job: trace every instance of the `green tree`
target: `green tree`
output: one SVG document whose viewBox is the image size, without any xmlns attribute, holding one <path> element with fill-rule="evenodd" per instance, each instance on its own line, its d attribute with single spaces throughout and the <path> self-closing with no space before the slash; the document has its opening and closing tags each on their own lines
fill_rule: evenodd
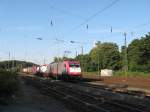
<svg viewBox="0 0 150 112">
<path fill-rule="evenodd" d="M 107 69 L 105 68 L 110 69 L 117 70 L 121 68 L 121 60 L 118 46 L 116 45 L 118 44 L 106 42 L 104 43 L 100 43 L 95 46 L 97 47 L 95 47 L 90 51 L 90 55 L 92 62 L 93 63 L 97 65 L 99 65 L 100 69 Z"/>
<path fill-rule="evenodd" d="M 90 58 L 89 54 L 84 54 L 86 55 L 79 55 L 74 59 L 80 61 L 81 66 L 83 71 L 90 72 L 88 71 L 93 71 L 93 67 L 91 65 L 91 56 Z"/>
<path fill-rule="evenodd" d="M 65 60 L 75 60 L 73 58 L 63 57 L 54 57 L 53 61 L 56 62 L 57 62 Z"/>
<path fill-rule="evenodd" d="M 150 71 L 150 34 L 149 32 L 146 36 L 145 34 L 145 37 L 143 37 L 140 39 L 136 39 L 131 42 L 128 47 L 128 55 L 129 65 L 129 69 L 133 71 Z"/>
</svg>

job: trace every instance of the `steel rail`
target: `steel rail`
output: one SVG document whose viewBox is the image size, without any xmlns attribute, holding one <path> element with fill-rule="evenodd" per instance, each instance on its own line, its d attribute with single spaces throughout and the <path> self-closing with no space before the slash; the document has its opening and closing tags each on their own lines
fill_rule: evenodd
<svg viewBox="0 0 150 112">
<path fill-rule="evenodd" d="M 131 106 L 128 104 L 120 101 L 120 102 L 117 101 L 113 99 L 107 98 L 109 97 L 104 97 L 106 92 L 106 91 L 103 90 L 104 93 L 100 95 L 101 94 L 91 94 L 91 89 L 93 92 L 97 90 L 96 89 L 91 87 L 87 87 L 79 85 L 74 85 L 69 83 L 59 82 L 52 82 L 46 81 L 39 79 L 34 80 L 30 79 L 31 83 L 38 88 L 42 90 L 40 91 L 46 92 L 46 94 L 52 93 L 57 96 L 61 97 L 61 98 L 69 103 L 71 101 L 75 102 L 76 102 L 75 105 L 81 105 L 87 107 L 83 109 L 89 108 L 88 109 L 87 111 L 89 111 L 95 109 L 95 111 L 106 112 L 134 112 L 145 112 L 137 107 Z M 109 91 L 106 96 L 111 93 Z M 88 89 L 86 90 L 81 90 L 83 89 Z"/>
</svg>

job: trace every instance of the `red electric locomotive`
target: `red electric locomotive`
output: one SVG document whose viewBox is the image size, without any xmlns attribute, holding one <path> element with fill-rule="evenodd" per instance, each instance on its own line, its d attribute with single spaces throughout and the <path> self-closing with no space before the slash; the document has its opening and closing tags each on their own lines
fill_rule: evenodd
<svg viewBox="0 0 150 112">
<path fill-rule="evenodd" d="M 48 69 L 50 77 L 51 76 L 56 77 L 71 78 L 78 78 L 82 76 L 81 69 L 79 61 L 63 61 L 59 62 L 56 62 L 50 63 Z"/>
</svg>

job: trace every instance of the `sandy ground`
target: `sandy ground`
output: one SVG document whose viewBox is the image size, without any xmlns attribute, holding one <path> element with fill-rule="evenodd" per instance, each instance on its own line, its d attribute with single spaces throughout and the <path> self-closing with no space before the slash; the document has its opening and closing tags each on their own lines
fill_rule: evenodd
<svg viewBox="0 0 150 112">
<path fill-rule="evenodd" d="M 150 89 L 150 77 L 109 77 L 105 78 L 102 78 L 102 81 L 105 83 L 112 84 L 110 83 L 117 84 L 127 84 L 128 86 L 141 88 Z"/>
<path fill-rule="evenodd" d="M 5 106 L 0 105 L 0 112 L 74 112 L 72 111 L 67 109 L 67 107 L 66 107 L 62 104 L 63 103 L 58 101 L 53 98 L 42 95 L 40 92 L 33 87 L 29 85 L 26 85 L 21 79 L 21 86 L 22 90 L 21 95 L 20 95 L 16 97 L 15 98 L 15 102 L 12 104 Z"/>
<path fill-rule="evenodd" d="M 117 84 L 122 85 L 127 85 L 129 90 L 132 89 L 130 90 L 135 90 L 144 91 L 150 93 L 150 77 L 143 76 L 127 77 L 116 76 L 112 77 L 102 77 L 95 75 L 88 76 L 86 75 L 85 74 L 84 78 L 95 80 L 94 83 L 95 85 L 96 83 L 108 85 L 116 84 L 119 85 Z M 93 83 L 92 81 L 91 83 Z"/>
</svg>

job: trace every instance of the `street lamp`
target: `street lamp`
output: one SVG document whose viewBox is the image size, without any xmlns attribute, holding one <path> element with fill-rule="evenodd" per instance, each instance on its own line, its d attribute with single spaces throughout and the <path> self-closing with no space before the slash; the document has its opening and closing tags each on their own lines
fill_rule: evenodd
<svg viewBox="0 0 150 112">
<path fill-rule="evenodd" d="M 67 55 L 65 55 L 71 53 L 71 51 L 66 51 L 68 50 L 64 51 L 64 57 L 67 57 Z"/>
<path fill-rule="evenodd" d="M 83 42 L 71 41 L 69 42 L 71 43 L 75 44 L 73 43 L 81 44 L 81 53 L 83 56 L 83 44 L 87 44 Z"/>
</svg>

